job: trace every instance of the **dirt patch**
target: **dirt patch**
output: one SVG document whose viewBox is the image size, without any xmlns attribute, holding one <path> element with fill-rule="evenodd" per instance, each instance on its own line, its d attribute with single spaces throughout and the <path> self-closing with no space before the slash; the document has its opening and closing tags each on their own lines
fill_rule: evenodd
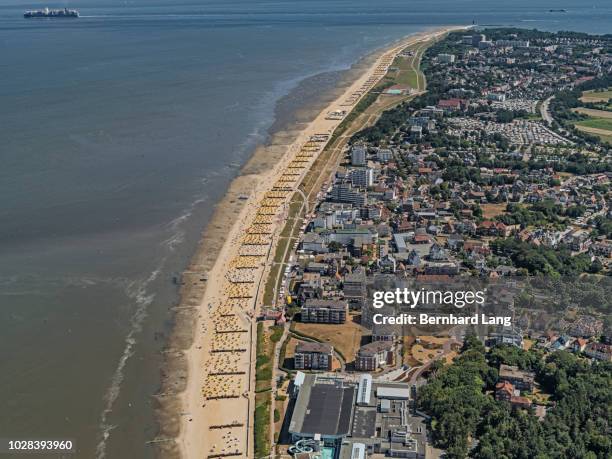
<svg viewBox="0 0 612 459">
<path fill-rule="evenodd" d="M 415 336 L 403 336 L 403 364 L 408 366 L 413 367 L 421 365 L 421 363 L 413 357 L 412 352 L 412 348 L 415 342 Z"/>
<path fill-rule="evenodd" d="M 321 324 L 299 323 L 294 323 L 294 330 L 298 333 L 312 338 L 318 341 L 331 344 L 348 362 L 354 361 L 355 355 L 361 344 L 361 338 L 366 330 L 358 324 L 348 320 L 346 323 L 338 325 L 336 324 Z"/>
<path fill-rule="evenodd" d="M 442 337 L 423 335 L 424 336 L 419 336 L 415 343 L 412 347 L 410 353 L 411 358 L 419 364 L 423 363 L 427 363 L 443 355 L 444 353 L 444 346 L 449 341 L 450 337 Z M 456 355 L 456 353 L 452 352 L 447 355 L 447 362 L 451 362 Z"/>
<path fill-rule="evenodd" d="M 482 210 L 484 219 L 492 219 L 499 215 L 505 213 L 507 204 L 505 203 L 499 203 L 497 204 L 483 204 L 480 206 Z"/>
<path fill-rule="evenodd" d="M 612 112 L 610 111 L 601 110 L 585 108 L 579 107 L 581 108 L 576 108 L 572 110 L 574 111 L 591 117 L 598 118 L 608 118 L 608 119 L 612 118 Z"/>
<path fill-rule="evenodd" d="M 606 102 L 612 98 L 612 90 L 606 91 L 584 91 L 580 100 L 584 102 Z"/>
</svg>

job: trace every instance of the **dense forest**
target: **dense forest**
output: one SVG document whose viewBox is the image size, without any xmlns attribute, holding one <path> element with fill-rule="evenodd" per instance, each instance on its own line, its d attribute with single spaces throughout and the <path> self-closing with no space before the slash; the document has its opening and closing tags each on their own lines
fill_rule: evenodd
<svg viewBox="0 0 612 459">
<path fill-rule="evenodd" d="M 558 351 L 547 355 L 537 350 L 526 351 L 512 346 L 498 346 L 487 352 L 477 338 L 468 335 L 460 356 L 449 366 L 437 364 L 427 385 L 420 389 L 418 396 L 419 407 L 431 416 L 431 427 L 434 445 L 447 450 L 447 458 L 456 459 L 470 457 L 478 459 L 522 459 L 569 458 L 602 459 L 612 457 L 612 447 L 610 418 L 612 406 L 612 364 L 599 362 L 594 363 L 565 351 Z M 550 408 L 542 421 L 530 410 L 512 408 L 508 403 L 495 401 L 491 393 L 497 380 L 499 365 L 503 363 L 533 371 L 542 391 L 550 394 Z"/>
<path fill-rule="evenodd" d="M 516 306 L 525 308 L 552 311 L 559 311 L 569 308 L 573 308 L 590 313 L 603 313 L 607 325 L 612 325 L 612 280 L 609 276 L 589 275 L 556 278 L 548 276 L 537 276 L 525 278 L 521 294 L 517 297 Z"/>
<path fill-rule="evenodd" d="M 511 259 L 516 267 L 523 269 L 530 274 L 542 274 L 555 277 L 564 276 L 576 276 L 584 272 L 597 273 L 602 269 L 601 265 L 596 263 L 591 263 L 591 257 L 585 253 L 573 256 L 570 249 L 562 246 L 554 248 L 550 248 L 515 239 L 509 238 L 507 239 L 497 239 L 491 242 L 490 246 L 495 255 L 507 257 Z"/>
</svg>

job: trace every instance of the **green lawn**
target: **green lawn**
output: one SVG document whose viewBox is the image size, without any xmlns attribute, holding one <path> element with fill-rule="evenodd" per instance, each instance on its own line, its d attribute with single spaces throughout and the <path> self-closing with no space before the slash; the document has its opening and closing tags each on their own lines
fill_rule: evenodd
<svg viewBox="0 0 612 459">
<path fill-rule="evenodd" d="M 419 89 L 418 73 L 412 68 L 413 63 L 415 59 L 415 55 L 411 57 L 397 57 L 394 62 L 393 66 L 398 68 L 399 70 L 396 77 L 394 79 L 395 83 L 401 85 L 407 85 L 412 88 Z"/>
<path fill-rule="evenodd" d="M 424 85 L 419 69 L 420 59 L 424 51 L 432 42 L 431 41 L 424 44 L 420 43 L 409 46 L 407 49 L 413 51 L 414 55 L 409 57 L 397 56 L 391 66 L 399 69 L 393 76 L 394 84 L 405 85 L 418 90 L 422 90 Z"/>
<path fill-rule="evenodd" d="M 592 118 L 577 122 L 576 125 L 581 126 L 612 131 L 612 119 L 608 118 Z"/>
<path fill-rule="evenodd" d="M 270 393 L 262 393 L 256 394 L 255 401 L 254 426 L 254 447 L 255 457 L 264 457 L 269 455 L 270 449 L 269 429 L 270 425 L 270 415 L 271 397 Z"/>
<path fill-rule="evenodd" d="M 261 392 L 271 389 L 272 366 L 273 362 L 271 357 L 273 349 L 270 340 L 266 336 L 266 332 L 263 322 L 258 322 L 257 327 L 256 352 L 256 392 Z"/>
</svg>

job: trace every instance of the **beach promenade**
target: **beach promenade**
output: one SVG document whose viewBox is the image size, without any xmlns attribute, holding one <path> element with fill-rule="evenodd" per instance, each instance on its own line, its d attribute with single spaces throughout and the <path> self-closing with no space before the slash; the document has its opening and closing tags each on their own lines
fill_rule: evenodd
<svg viewBox="0 0 612 459">
<path fill-rule="evenodd" d="M 246 202 L 227 229 L 225 240 L 214 265 L 207 275 L 204 296 L 197 310 L 194 339 L 191 348 L 187 350 L 188 374 L 186 389 L 182 395 L 181 425 L 178 440 L 182 458 L 253 457 L 253 423 L 256 326 L 255 319 L 261 306 L 265 280 L 278 237 L 288 213 L 288 205 L 298 186 L 342 120 L 342 116 L 329 116 L 330 113 L 348 113 L 384 76 L 398 53 L 411 44 L 430 40 L 449 32 L 450 27 L 408 37 L 380 52 L 371 65 L 311 122 L 298 135 L 275 166 L 260 174 L 249 195 L 240 196 Z"/>
</svg>

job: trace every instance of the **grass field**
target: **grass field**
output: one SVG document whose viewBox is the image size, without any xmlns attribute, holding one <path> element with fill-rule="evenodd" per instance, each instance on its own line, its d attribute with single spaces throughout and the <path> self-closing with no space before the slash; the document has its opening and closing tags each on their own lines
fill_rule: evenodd
<svg viewBox="0 0 612 459">
<path fill-rule="evenodd" d="M 403 336 L 403 364 L 407 365 L 411 367 L 418 366 L 422 364 L 414 358 L 412 354 L 412 348 L 415 342 L 415 337 L 411 336 Z"/>
<path fill-rule="evenodd" d="M 294 331 L 302 335 L 307 336 L 319 341 L 331 344 L 345 359 L 348 362 L 353 361 L 356 353 L 361 344 L 361 339 L 364 329 L 359 325 L 350 320 L 341 325 L 329 324 L 319 324 L 301 323 L 295 322 L 293 326 Z"/>
<path fill-rule="evenodd" d="M 269 392 L 256 394 L 255 399 L 254 430 L 254 448 L 256 457 L 264 457 L 270 454 L 270 442 L 269 438 L 270 432 L 270 417 L 271 395 Z"/>
<path fill-rule="evenodd" d="M 411 353 L 412 351 L 412 357 L 417 361 L 422 363 L 426 363 L 435 358 L 443 354 L 443 349 L 427 349 L 423 347 L 423 346 L 419 344 L 415 344 L 412 348 Z"/>
<path fill-rule="evenodd" d="M 483 212 L 483 217 L 486 219 L 491 219 L 495 217 L 504 213 L 506 209 L 507 205 L 506 203 L 500 203 L 496 204 L 481 204 L 481 208 Z"/>
<path fill-rule="evenodd" d="M 419 89 L 419 83 L 418 72 L 414 70 L 413 66 L 416 56 L 406 57 L 402 57 L 400 56 L 395 59 L 393 66 L 398 68 L 399 70 L 396 77 L 394 79 L 396 84 L 401 85 L 406 85 L 412 88 Z"/>
<path fill-rule="evenodd" d="M 597 136 L 605 142 L 612 144 L 612 131 L 601 129 L 593 128 L 582 126 L 576 125 L 576 128 L 584 132 Z"/>
<path fill-rule="evenodd" d="M 420 61 L 425 50 L 430 46 L 433 41 L 429 41 L 425 43 L 420 43 L 412 45 L 406 49 L 415 53 L 411 56 L 398 56 L 391 65 L 399 70 L 392 76 L 394 84 L 402 85 L 406 85 L 417 90 L 423 90 L 425 85 L 424 77 L 423 76 L 419 69 L 420 65 Z"/>
<path fill-rule="evenodd" d="M 412 345 L 409 353 L 412 360 L 422 364 L 430 362 L 430 361 L 439 357 L 444 353 L 444 345 L 449 341 L 449 337 L 443 337 L 424 335 L 425 336 L 418 336 L 419 342 Z M 450 363 L 457 356 L 457 352 L 451 351 L 445 357 L 446 363 Z"/>
<path fill-rule="evenodd" d="M 258 392 L 268 390 L 271 388 L 272 363 L 271 353 L 272 355 L 272 343 L 270 339 L 270 334 L 263 322 L 258 322 L 257 327 L 256 356 L 257 360 L 256 377 L 256 391 Z"/>
<path fill-rule="evenodd" d="M 602 141 L 612 144 L 612 117 L 607 116 L 605 117 L 593 117 L 586 120 L 576 122 L 575 127 L 580 130 L 587 133 L 598 136 Z M 597 110 L 589 110 L 592 112 L 600 112 Z M 584 111 L 588 109 L 580 109 Z M 609 112 L 602 112 L 607 114 Z"/>
<path fill-rule="evenodd" d="M 576 125 L 591 128 L 600 129 L 610 131 L 612 135 L 612 118 L 591 118 L 591 119 L 580 121 L 576 123 Z"/>
<path fill-rule="evenodd" d="M 612 90 L 608 89 L 607 91 L 586 91 L 582 93 L 581 101 L 585 102 L 606 102 L 612 98 Z"/>
</svg>

